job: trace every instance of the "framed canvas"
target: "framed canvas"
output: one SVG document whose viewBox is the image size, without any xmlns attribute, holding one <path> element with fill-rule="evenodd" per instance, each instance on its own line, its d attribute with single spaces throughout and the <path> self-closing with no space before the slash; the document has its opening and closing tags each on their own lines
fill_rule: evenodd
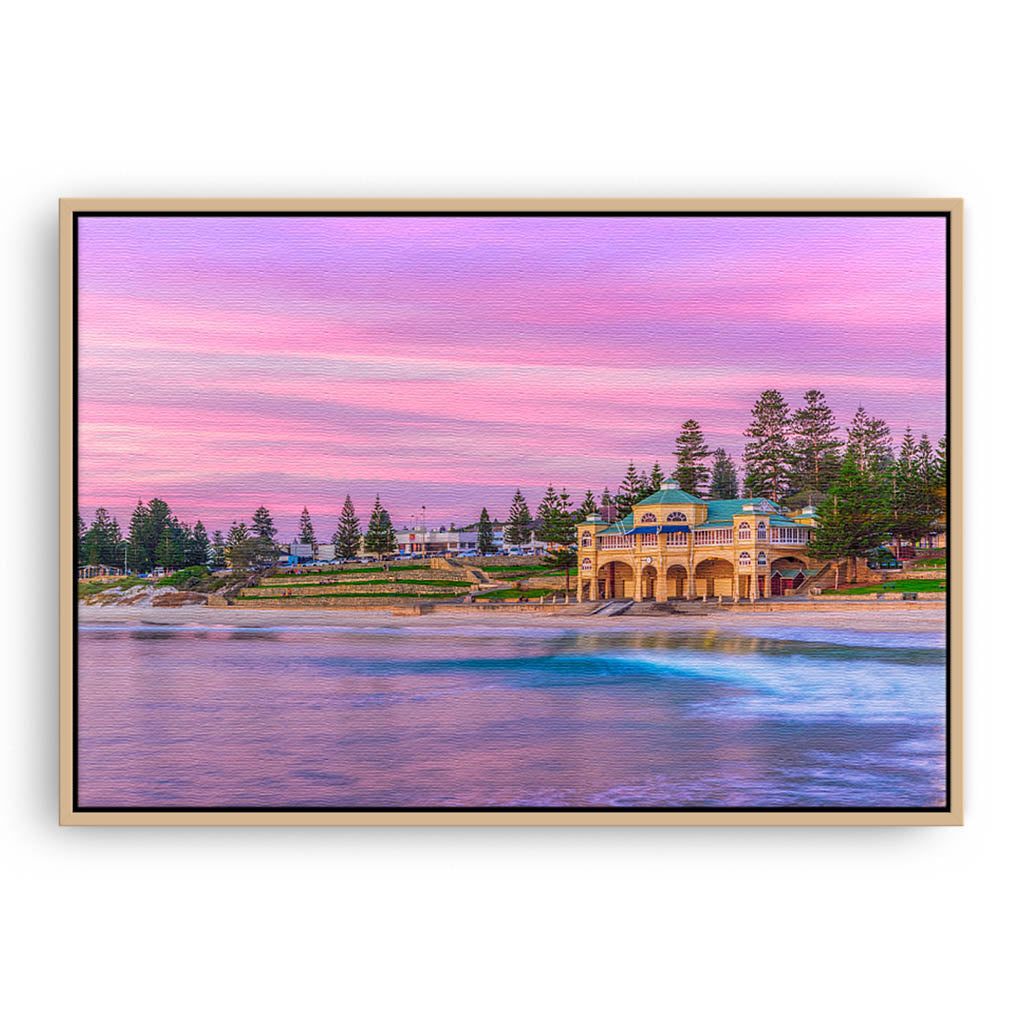
<svg viewBox="0 0 1024 1024">
<path fill-rule="evenodd" d="M 915 825 L 962 823 L 962 201 L 954 199 L 636 200 L 184 200 L 70 199 L 61 201 L 61 535 L 60 822 L 67 824 Z"/>
</svg>

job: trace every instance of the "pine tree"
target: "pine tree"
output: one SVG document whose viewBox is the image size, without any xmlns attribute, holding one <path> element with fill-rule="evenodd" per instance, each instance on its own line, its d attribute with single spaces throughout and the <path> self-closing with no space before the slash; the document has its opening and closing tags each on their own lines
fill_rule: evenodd
<svg viewBox="0 0 1024 1024">
<path fill-rule="evenodd" d="M 789 491 L 792 457 L 789 441 L 790 416 L 788 405 L 778 390 L 768 389 L 761 394 L 752 411 L 752 420 L 744 435 L 751 439 L 744 447 L 744 458 L 746 471 L 745 486 L 752 497 L 768 497 L 777 502 Z"/>
<path fill-rule="evenodd" d="M 633 462 L 631 461 L 628 466 L 626 474 L 614 500 L 615 507 L 619 518 L 626 516 L 632 511 L 632 507 L 640 500 L 641 481 Z"/>
<path fill-rule="evenodd" d="M 531 516 L 528 507 L 520 489 L 517 488 L 509 511 L 503 536 L 506 544 L 510 546 L 519 546 L 529 541 Z"/>
<path fill-rule="evenodd" d="M 861 405 L 857 411 L 847 431 L 847 451 L 852 455 L 861 473 L 880 477 L 887 471 L 893 460 L 891 438 L 889 428 L 885 422 L 878 418 L 869 417 Z"/>
<path fill-rule="evenodd" d="M 360 530 L 360 522 L 356 514 L 350 494 L 346 496 L 332 541 L 335 547 L 335 557 L 344 560 L 353 559 L 358 555 L 361 537 Z"/>
<path fill-rule="evenodd" d="M 838 474 L 840 460 L 841 440 L 836 436 L 838 429 L 833 413 L 826 403 L 824 393 L 812 388 L 803 395 L 805 405 L 794 412 L 792 419 L 791 441 L 792 455 L 792 476 L 791 487 L 794 492 L 827 492 Z"/>
<path fill-rule="evenodd" d="M 598 506 L 594 495 L 591 490 L 587 490 L 583 501 L 576 512 L 576 518 L 577 522 L 582 522 L 589 516 L 598 513 Z"/>
<path fill-rule="evenodd" d="M 76 512 L 76 562 L 77 566 L 88 564 L 85 557 L 84 546 L 84 538 L 86 531 L 85 523 L 80 513 Z"/>
<path fill-rule="evenodd" d="M 215 530 L 212 537 L 211 544 L 211 568 L 222 568 L 226 566 L 225 547 L 225 542 L 221 530 Z"/>
<path fill-rule="evenodd" d="M 494 536 L 493 525 L 485 506 L 481 512 L 478 523 L 477 532 L 477 549 L 481 555 L 487 555 L 492 553 L 497 550 L 494 541 Z"/>
<path fill-rule="evenodd" d="M 905 433 L 900 452 L 892 468 L 891 477 L 892 505 L 892 530 L 896 543 L 896 553 L 898 558 L 902 539 L 915 543 L 928 532 L 934 519 L 929 505 L 928 484 L 919 456 L 919 449 L 908 426 Z"/>
<path fill-rule="evenodd" d="M 565 570 L 565 589 L 568 596 L 570 581 L 570 572 L 576 561 L 574 548 L 576 536 L 576 523 L 569 494 L 563 489 L 561 493 L 556 493 L 550 485 L 538 510 L 541 521 L 541 538 L 554 549 L 547 554 L 545 562 L 548 566 Z"/>
<path fill-rule="evenodd" d="M 719 500 L 728 499 L 734 499 L 738 497 L 738 484 L 736 468 L 732 460 L 723 448 L 718 448 L 713 452 L 714 459 L 710 487 L 710 498 Z"/>
<path fill-rule="evenodd" d="M 128 551 L 128 558 L 129 566 L 133 572 L 140 573 L 146 572 L 153 567 L 152 557 L 149 550 L 147 534 L 148 530 L 148 516 L 147 511 L 140 498 L 131 516 L 129 528 Z"/>
<path fill-rule="evenodd" d="M 301 544 L 315 545 L 317 543 L 315 534 L 308 508 L 304 506 L 299 521 L 299 534 L 298 539 Z"/>
<path fill-rule="evenodd" d="M 265 506 L 260 506 L 253 515 L 251 531 L 256 536 L 261 536 L 271 540 L 275 537 L 277 531 L 273 524 L 273 520 L 269 511 Z"/>
<path fill-rule="evenodd" d="M 96 509 L 93 523 L 83 536 L 82 541 L 83 550 L 88 564 L 116 565 L 121 563 L 121 531 L 116 519 L 111 516 L 106 508 L 101 507 Z"/>
<path fill-rule="evenodd" d="M 677 462 L 676 469 L 673 475 L 682 490 L 695 496 L 702 496 L 704 484 L 710 474 L 704 463 L 711 454 L 706 445 L 703 433 L 698 422 L 691 418 L 684 422 L 676 439 L 674 452 Z"/>
<path fill-rule="evenodd" d="M 381 506 L 379 493 L 376 497 L 374 508 L 371 513 L 365 538 L 366 549 L 372 552 L 382 559 L 393 552 L 397 545 L 397 539 L 389 513 Z"/>
<path fill-rule="evenodd" d="M 665 481 L 665 474 L 657 460 L 652 467 L 650 478 L 650 485 L 652 489 L 651 493 L 655 493 L 661 490 Z"/>
<path fill-rule="evenodd" d="M 838 588 L 839 560 L 845 560 L 852 565 L 854 579 L 856 575 L 856 559 L 868 555 L 879 547 L 890 530 L 892 522 L 892 509 L 885 487 L 879 487 L 877 477 L 871 472 L 861 471 L 856 451 L 847 449 L 837 479 L 831 488 L 829 498 L 819 510 L 819 521 L 812 538 L 807 547 L 807 553 L 815 558 L 835 561 L 835 584 Z"/>
<path fill-rule="evenodd" d="M 210 559 L 210 541 L 206 530 L 201 520 L 197 520 L 192 532 L 192 549 L 189 560 L 190 565 L 207 565 Z"/>
<path fill-rule="evenodd" d="M 226 544 L 229 549 L 242 543 L 249 538 L 249 531 L 247 525 L 243 522 L 237 522 L 233 521 L 229 530 Z"/>
</svg>

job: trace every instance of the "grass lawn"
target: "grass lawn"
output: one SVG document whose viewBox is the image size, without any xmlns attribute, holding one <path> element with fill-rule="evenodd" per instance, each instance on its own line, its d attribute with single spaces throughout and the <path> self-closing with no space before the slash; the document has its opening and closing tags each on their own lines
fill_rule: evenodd
<svg viewBox="0 0 1024 1024">
<path fill-rule="evenodd" d="M 275 577 L 267 577 L 261 585 L 265 587 L 284 588 L 291 589 L 334 586 L 339 587 L 358 587 L 372 584 L 377 585 L 385 585 L 389 583 L 405 583 L 419 587 L 430 588 L 434 587 L 447 588 L 468 588 L 474 584 L 467 580 L 411 580 L 405 581 L 395 580 L 355 579 L 351 580 L 294 582 L 287 578 Z"/>
<path fill-rule="evenodd" d="M 77 581 L 77 593 L 79 597 L 91 596 L 112 589 L 128 588 L 134 586 L 151 584 L 155 581 L 131 576 L 122 576 L 118 577 L 103 577 L 87 580 Z"/>
<path fill-rule="evenodd" d="M 945 557 L 940 557 L 936 558 L 931 558 L 924 560 L 918 562 L 918 567 L 923 568 L 945 568 L 947 565 L 947 561 Z"/>
<path fill-rule="evenodd" d="M 849 595 L 856 595 L 873 594 L 889 592 L 910 593 L 944 592 L 946 588 L 946 580 L 930 579 L 915 580 L 911 579 L 892 580 L 889 584 L 876 584 L 843 588 L 839 590 L 826 590 L 823 594 L 832 595 L 838 594 Z"/>
<path fill-rule="evenodd" d="M 477 599 L 481 601 L 498 601 L 523 597 L 532 598 L 545 597 L 556 592 L 550 589 L 539 588 L 524 590 L 513 588 L 508 588 L 502 590 L 492 591 Z"/>
<path fill-rule="evenodd" d="M 426 598 L 431 599 L 437 599 L 464 596 L 458 592 L 417 592 L 405 593 L 383 592 L 376 593 L 370 592 L 336 591 L 336 592 L 313 595 L 307 595 L 295 594 L 285 597 L 274 595 L 239 595 L 237 600 L 242 601 L 281 600 L 285 601 L 304 598 L 334 597 L 353 598 L 367 597 L 374 598 L 405 598 L 417 600 Z"/>
<path fill-rule="evenodd" d="M 294 579 L 304 576 L 329 575 L 341 573 L 352 573 L 361 574 L 368 573 L 401 572 L 430 569 L 428 561 L 411 564 L 404 564 L 390 563 L 386 569 L 384 565 L 356 564 L 346 566 L 322 567 L 291 573 L 280 573 L 268 576 L 267 579 Z"/>
</svg>

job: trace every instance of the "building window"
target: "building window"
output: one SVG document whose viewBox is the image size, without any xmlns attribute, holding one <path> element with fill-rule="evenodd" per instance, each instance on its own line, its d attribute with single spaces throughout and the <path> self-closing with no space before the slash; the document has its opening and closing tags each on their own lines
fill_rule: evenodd
<svg viewBox="0 0 1024 1024">
<path fill-rule="evenodd" d="M 751 533 L 750 524 L 747 522 L 743 522 L 739 524 L 737 535 L 739 541 L 749 541 L 751 538 Z"/>
<path fill-rule="evenodd" d="M 695 533 L 695 546 L 730 546 L 733 542 L 733 529 L 717 529 L 697 530 Z"/>
<path fill-rule="evenodd" d="M 745 552 L 741 552 L 738 558 L 738 564 L 741 566 L 750 566 L 751 562 L 751 557 L 749 552 L 743 551 Z"/>
<path fill-rule="evenodd" d="M 757 557 L 757 564 L 760 566 L 767 566 L 767 554 L 763 551 L 759 551 Z"/>
<path fill-rule="evenodd" d="M 757 523 L 757 539 L 762 541 L 766 539 L 767 533 L 767 528 L 764 520 Z"/>
<path fill-rule="evenodd" d="M 658 542 L 658 534 L 643 534 L 641 537 L 641 547 L 656 547 Z"/>
<path fill-rule="evenodd" d="M 592 568 L 592 563 L 591 558 L 587 557 L 581 560 L 581 569 L 584 571 L 590 571 Z"/>
<path fill-rule="evenodd" d="M 581 536 L 581 547 L 591 547 L 593 542 L 593 538 L 591 532 L 587 531 L 584 531 Z"/>
<path fill-rule="evenodd" d="M 671 523 L 676 522 L 684 523 L 688 520 L 684 512 L 675 511 L 668 514 L 666 521 Z"/>
<path fill-rule="evenodd" d="M 657 522 L 657 518 L 655 514 L 649 512 L 642 515 L 640 521 L 642 523 L 653 523 Z"/>
</svg>

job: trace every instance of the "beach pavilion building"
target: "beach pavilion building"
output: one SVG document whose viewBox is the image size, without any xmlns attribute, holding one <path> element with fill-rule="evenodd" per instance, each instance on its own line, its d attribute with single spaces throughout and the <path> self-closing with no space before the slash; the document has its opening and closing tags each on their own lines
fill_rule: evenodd
<svg viewBox="0 0 1024 1024">
<path fill-rule="evenodd" d="M 681 490 L 675 481 L 667 481 L 659 491 L 636 504 L 628 516 L 610 525 L 594 514 L 577 526 L 578 571 L 576 592 L 580 600 L 627 598 L 665 602 L 672 598 L 754 600 L 793 589 L 793 583 L 812 576 L 823 566 L 805 553 L 817 518 L 813 508 L 806 508 L 798 515 L 789 515 L 776 503 L 767 499 L 705 500 Z"/>
</svg>

